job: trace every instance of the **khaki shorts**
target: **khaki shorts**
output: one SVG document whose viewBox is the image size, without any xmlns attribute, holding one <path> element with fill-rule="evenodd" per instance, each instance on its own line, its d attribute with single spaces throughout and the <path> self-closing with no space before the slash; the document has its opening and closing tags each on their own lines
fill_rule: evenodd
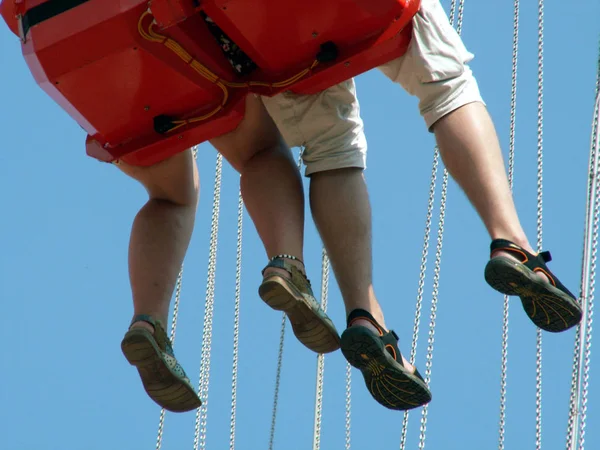
<svg viewBox="0 0 600 450">
<path fill-rule="evenodd" d="M 422 0 L 421 8 L 413 20 L 413 37 L 406 54 L 378 68 L 392 81 L 399 84 L 410 94 L 419 98 L 419 109 L 429 130 L 443 116 L 469 103 L 483 101 L 476 81 L 467 63 L 474 57 L 465 47 L 461 39 L 452 26 L 439 0 Z M 303 147 L 303 159 L 306 166 L 306 176 L 322 171 L 353 167 L 366 169 L 367 144 L 354 80 L 350 79 L 315 95 L 297 95 L 290 92 L 285 92 L 273 97 L 263 97 L 263 103 L 290 147 Z"/>
</svg>

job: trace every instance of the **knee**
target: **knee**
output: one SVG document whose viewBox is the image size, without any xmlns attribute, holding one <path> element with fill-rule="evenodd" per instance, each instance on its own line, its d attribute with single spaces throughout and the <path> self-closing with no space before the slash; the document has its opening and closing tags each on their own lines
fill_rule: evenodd
<svg viewBox="0 0 600 450">
<path fill-rule="evenodd" d="M 134 166 L 121 161 L 116 166 L 125 174 L 139 182 L 146 190 L 150 199 L 166 201 L 178 205 L 196 208 L 199 200 L 200 185 L 197 167 L 190 150 L 186 151 L 151 166 Z"/>
</svg>

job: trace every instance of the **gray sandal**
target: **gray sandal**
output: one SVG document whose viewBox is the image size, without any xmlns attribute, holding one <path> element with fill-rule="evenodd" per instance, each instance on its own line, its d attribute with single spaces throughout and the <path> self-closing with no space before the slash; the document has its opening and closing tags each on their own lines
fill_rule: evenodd
<svg viewBox="0 0 600 450">
<path fill-rule="evenodd" d="M 201 401 L 186 375 L 184 370 L 175 358 L 171 343 L 161 323 L 147 315 L 138 315 L 133 318 L 131 324 L 142 321 L 154 326 L 154 333 L 142 327 L 130 328 L 122 340 L 121 347 L 124 355 L 132 366 L 136 366 L 144 387 L 151 399 L 164 409 L 174 412 L 187 412 L 201 407 Z"/>
<path fill-rule="evenodd" d="M 284 258 L 300 261 L 291 255 L 278 255 L 272 259 L 263 271 L 263 275 L 268 268 L 275 268 L 284 270 L 290 274 L 291 280 L 275 273 L 265 276 L 259 288 L 259 295 L 270 307 L 276 310 L 285 312 L 289 319 L 295 335 L 301 343 L 311 350 L 318 353 L 329 353 L 340 349 L 340 337 L 332 321 L 322 309 L 313 294 L 310 282 L 302 272 L 295 266 L 289 263 Z"/>
</svg>

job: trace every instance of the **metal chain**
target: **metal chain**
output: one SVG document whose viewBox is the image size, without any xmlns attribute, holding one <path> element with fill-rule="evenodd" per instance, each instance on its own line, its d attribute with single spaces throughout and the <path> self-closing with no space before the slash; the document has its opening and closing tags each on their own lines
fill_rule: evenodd
<svg viewBox="0 0 600 450">
<path fill-rule="evenodd" d="M 176 284 L 174 299 L 173 315 L 172 317 L 170 333 L 170 338 L 173 348 L 175 347 L 175 343 L 176 331 L 181 294 L 184 264 L 182 263 L 177 279 Z M 166 411 L 163 407 L 160 413 L 159 422 L 156 445 L 156 450 L 160 450 L 162 446 L 162 441 Z M 191 148 L 193 158 L 196 162 L 197 157 L 198 145 Z"/>
<path fill-rule="evenodd" d="M 448 180 L 449 176 L 447 170 L 444 171 L 440 204 L 440 213 L 438 229 L 436 253 L 434 269 L 433 288 L 432 295 L 428 343 L 426 358 L 425 383 L 430 386 L 432 367 L 432 361 L 434 345 L 435 330 L 437 314 L 437 307 L 439 288 L 439 284 L 444 227 Z M 425 447 L 426 429 L 428 412 L 428 405 L 425 405 L 422 411 L 419 444 L 419 450 L 423 450 Z"/>
<path fill-rule="evenodd" d="M 584 248 L 582 260 L 581 294 L 580 300 L 583 310 L 583 317 L 582 322 L 578 327 L 574 348 L 574 357 L 573 361 L 569 416 L 567 432 L 567 449 L 575 450 L 577 443 L 577 427 L 576 423 L 579 419 L 578 405 L 580 400 L 580 374 L 585 370 L 579 367 L 583 364 L 581 341 L 588 339 L 586 328 L 588 317 L 587 311 L 589 286 L 591 275 L 590 267 L 593 260 L 595 272 L 595 256 L 592 260 L 593 248 L 597 245 L 596 222 L 598 218 L 595 210 L 598 206 L 596 202 L 597 192 L 597 180 L 599 169 L 598 165 L 600 161 L 598 153 L 600 149 L 597 143 L 599 131 L 598 126 L 600 111 L 600 40 L 599 42 L 596 85 L 595 94 L 596 98 L 592 126 L 592 133 L 588 174 L 588 186 L 586 206 L 586 218 L 584 230 Z M 589 228 L 593 220 L 594 224 L 594 232 Z M 593 313 L 593 297 L 589 308 Z M 589 339 L 591 344 L 591 329 Z M 592 237 L 590 242 L 590 234 Z"/>
<path fill-rule="evenodd" d="M 170 339 L 173 347 L 175 347 L 175 342 L 176 330 L 179 308 L 183 275 L 183 264 L 182 264 L 177 280 L 176 284 L 174 305 L 173 312 L 172 323 L 171 321 Z M 163 408 L 160 413 L 158 431 L 156 445 L 156 450 L 160 450 L 162 445 L 162 439 L 163 435 L 166 410 Z"/>
<path fill-rule="evenodd" d="M 519 0 L 514 0 L 514 7 L 512 61 L 512 71 L 511 92 L 510 115 L 509 150 L 508 167 L 508 181 L 511 192 L 513 191 L 514 175 L 515 139 L 516 119 L 517 84 L 518 62 L 519 36 L 519 20 L 520 14 L 519 7 L 520 5 Z M 501 360 L 500 412 L 499 431 L 499 450 L 504 450 L 505 437 L 506 415 L 507 372 L 508 356 L 509 316 L 509 296 L 505 295 L 503 305 L 502 345 Z"/>
<path fill-rule="evenodd" d="M 428 386 L 431 381 L 432 363 L 437 313 L 437 308 L 439 289 L 439 283 L 441 267 L 441 261 L 445 220 L 445 215 L 447 200 L 447 191 L 449 176 L 447 169 L 444 169 L 440 201 L 440 211 L 439 216 L 437 240 L 432 294 L 430 320 L 426 358 L 425 381 Z M 422 410 L 419 441 L 419 450 L 425 449 L 426 430 L 428 414 L 428 405 L 425 405 Z M 460 0 L 458 6 L 458 13 L 456 29 L 458 35 L 461 36 L 464 13 L 464 0 Z"/>
<path fill-rule="evenodd" d="M 208 396 L 210 373 L 210 365 L 212 338 L 214 300 L 218 236 L 220 205 L 221 182 L 222 174 L 222 155 L 218 152 L 216 160 L 215 181 L 213 199 L 213 207 L 212 211 L 208 269 L 204 320 L 203 327 L 202 350 L 200 375 L 199 384 L 199 393 L 202 400 L 202 406 L 196 411 L 194 446 L 194 450 L 205 449 L 206 443 L 206 436 L 208 405 Z"/>
<path fill-rule="evenodd" d="M 420 270 L 417 294 L 415 318 L 414 322 L 412 344 L 410 356 L 410 363 L 415 365 L 416 354 L 420 324 L 425 280 L 428 258 L 428 252 L 430 240 L 433 209 L 435 201 L 435 197 L 437 174 L 439 163 L 439 151 L 437 145 L 434 150 L 434 155 L 428 201 L 423 247 Z M 408 410 L 403 413 L 403 419 L 400 446 L 400 450 L 404 450 L 406 445 L 407 432 L 408 428 L 409 411 Z"/>
<path fill-rule="evenodd" d="M 543 84 L 544 70 L 543 61 L 544 39 L 544 0 L 539 0 L 538 5 L 538 100 L 537 143 L 537 252 L 542 251 L 543 243 Z M 542 440 L 542 331 L 538 328 L 536 332 L 536 446 L 536 450 L 541 450 Z"/>
<path fill-rule="evenodd" d="M 351 380 L 352 380 L 351 376 L 352 368 L 348 362 L 346 365 L 346 391 L 345 414 L 345 450 L 350 450 L 351 446 Z"/>
<path fill-rule="evenodd" d="M 270 432 L 269 444 L 268 449 L 273 450 L 274 443 L 275 431 L 277 412 L 279 393 L 281 374 L 283 358 L 284 342 L 285 338 L 286 320 L 286 316 L 283 312 L 282 317 L 277 365 L 276 372 L 275 386 L 274 395 L 273 408 Z"/>
<path fill-rule="evenodd" d="M 282 312 L 282 318 L 280 332 L 280 336 L 278 354 L 278 359 L 276 368 L 276 372 L 273 405 L 268 450 L 273 450 L 275 434 L 277 413 L 282 366 L 286 325 L 286 314 Z M 301 169 L 303 151 L 301 147 L 298 157 L 297 166 L 299 170 Z"/>
<path fill-rule="evenodd" d="M 315 413 L 313 437 L 313 450 L 320 450 L 320 438 L 322 418 L 322 407 L 323 389 L 324 373 L 325 355 L 320 353 L 317 357 L 317 376 L 316 385 L 315 408 Z M 321 307 L 325 312 L 327 311 L 328 295 L 330 265 L 325 247 L 322 250 L 322 270 L 321 293 Z"/>
<path fill-rule="evenodd" d="M 596 185 L 596 201 L 594 211 L 591 259 L 589 281 L 589 292 L 586 296 L 586 301 L 584 305 L 584 313 L 585 321 L 584 325 L 585 333 L 584 353 L 581 408 L 581 417 L 579 425 L 579 450 L 584 450 L 585 438 L 585 432 L 587 413 L 587 403 L 589 379 L 593 315 L 593 311 L 595 292 L 596 270 L 600 210 L 600 202 L 598 199 L 598 185 Z M 600 114 L 600 97 L 597 93 L 596 99 L 594 129 L 595 138 L 592 142 L 593 151 L 597 156 L 600 151 L 600 134 L 598 131 L 598 117 Z M 596 166 L 596 172 L 595 176 L 597 179 L 599 166 Z"/>
<path fill-rule="evenodd" d="M 234 325 L 233 348 L 232 388 L 230 425 L 230 450 L 234 450 L 235 446 L 236 414 L 237 400 L 238 359 L 239 345 L 239 328 L 240 314 L 241 292 L 242 249 L 242 238 L 243 226 L 244 204 L 240 188 L 238 199 L 237 239 L 236 264 L 235 300 L 234 313 Z"/>
<path fill-rule="evenodd" d="M 428 200 L 428 206 L 427 210 L 421 262 L 416 301 L 415 314 L 412 343 L 410 357 L 410 363 L 415 364 L 422 309 L 423 297 L 428 258 L 428 254 L 430 239 L 433 209 L 435 201 L 435 197 L 437 178 L 437 174 L 439 163 L 439 150 L 437 146 L 434 149 L 434 154 Z M 408 429 L 409 413 L 408 410 L 403 413 L 403 419 L 400 442 L 400 450 L 405 450 Z M 450 24 L 454 25 L 455 14 L 456 10 L 456 0 L 451 0 L 449 20 Z M 462 10 L 463 0 L 459 12 L 460 16 L 460 23 L 462 27 Z"/>
</svg>

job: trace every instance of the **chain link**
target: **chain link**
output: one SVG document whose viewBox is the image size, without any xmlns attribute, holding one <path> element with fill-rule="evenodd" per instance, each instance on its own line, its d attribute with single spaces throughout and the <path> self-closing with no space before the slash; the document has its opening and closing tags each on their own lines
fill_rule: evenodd
<svg viewBox="0 0 600 450">
<path fill-rule="evenodd" d="M 205 306 L 205 313 L 203 327 L 202 350 L 199 386 L 199 391 L 202 404 L 196 413 L 194 443 L 194 450 L 200 449 L 204 450 L 206 446 L 206 437 L 208 406 L 208 397 L 210 373 L 210 366 L 214 302 L 217 252 L 218 235 L 220 208 L 220 202 L 222 171 L 222 155 L 218 152 L 216 160 L 215 178 L 211 224 L 211 228 L 207 282 Z"/>
<path fill-rule="evenodd" d="M 577 443 L 577 427 L 576 423 L 579 419 L 578 411 L 580 380 L 580 375 L 583 369 L 579 367 L 583 364 L 581 341 L 587 339 L 587 334 L 585 330 L 585 325 L 587 320 L 586 307 L 588 297 L 587 295 L 590 278 L 590 266 L 592 261 L 591 257 L 594 239 L 590 224 L 598 219 L 595 214 L 597 190 L 596 186 L 599 169 L 598 164 L 598 145 L 594 145 L 598 138 L 598 123 L 600 111 L 600 69 L 600 40 L 599 42 L 596 85 L 595 93 L 596 101 L 592 124 L 592 133 L 588 173 L 588 186 L 586 206 L 586 217 L 584 231 L 584 249 L 582 259 L 581 293 L 580 302 L 584 311 L 582 322 L 578 327 L 574 348 L 570 402 L 566 446 L 567 450 L 575 450 Z M 592 233 L 592 241 L 589 240 Z"/>
<path fill-rule="evenodd" d="M 174 305 L 173 312 L 172 323 L 171 321 L 170 339 L 172 343 L 173 349 L 175 346 L 175 342 L 176 330 L 179 308 L 183 275 L 183 264 L 182 264 L 177 280 L 176 284 Z M 156 445 L 156 450 L 160 450 L 162 446 L 162 441 L 166 411 L 163 407 L 160 413 L 158 431 Z"/>
<path fill-rule="evenodd" d="M 412 343 L 410 357 L 410 363 L 415 364 L 422 309 L 423 297 L 427 266 L 430 240 L 433 209 L 435 202 L 435 196 L 437 180 L 437 174 L 439 163 L 439 150 L 437 146 L 434 149 L 434 154 L 428 200 L 428 206 L 427 211 L 420 270 L 417 293 Z M 400 442 L 400 450 L 405 450 L 407 437 L 409 416 L 408 410 L 403 413 L 403 419 Z M 449 21 L 453 26 L 456 13 L 456 0 L 451 0 Z M 462 27 L 462 20 L 464 0 L 461 0 L 459 8 L 459 26 Z M 424 418 L 422 416 L 422 445 L 424 445 L 424 432 L 423 428 L 426 422 L 426 412 Z M 434 306 L 432 302 L 432 312 Z M 441 209 L 440 215 L 443 213 Z M 460 35 L 460 28 L 458 32 Z"/>
<path fill-rule="evenodd" d="M 589 281 L 589 293 L 584 304 L 585 330 L 584 356 L 583 369 L 581 413 L 581 417 L 579 427 L 579 450 L 584 450 L 585 438 L 585 432 L 587 413 L 587 399 L 588 395 L 592 332 L 594 300 L 595 294 L 596 269 L 600 210 L 600 202 L 598 199 L 598 185 L 596 185 L 596 199 L 594 211 L 591 260 Z M 598 155 L 600 152 L 600 134 L 598 131 L 598 121 L 600 113 L 600 96 L 597 92 L 596 98 L 595 115 L 593 130 L 592 152 Z M 600 167 L 596 165 L 596 171 L 595 178 L 597 178 Z"/>
<path fill-rule="evenodd" d="M 345 450 L 350 450 L 351 446 L 351 379 L 352 381 L 351 375 L 352 367 L 348 362 L 346 365 L 346 391 L 345 414 Z"/>
<path fill-rule="evenodd" d="M 276 370 L 276 375 L 274 393 L 274 397 L 271 423 L 268 449 L 273 450 L 275 434 L 277 413 L 282 366 L 286 325 L 286 314 L 282 312 L 282 318 L 278 354 L 278 358 Z M 298 169 L 300 170 L 302 163 L 303 149 L 301 148 L 298 156 L 297 165 Z"/>
<path fill-rule="evenodd" d="M 184 264 L 182 263 L 177 279 L 176 284 L 174 299 L 173 315 L 172 317 L 170 333 L 170 338 L 173 348 L 175 348 L 175 343 L 176 331 L 181 294 Z M 156 445 L 156 450 L 160 450 L 162 446 L 162 442 L 166 410 L 163 408 L 160 413 Z M 196 162 L 198 146 L 195 146 L 191 149 L 194 160 Z"/>
<path fill-rule="evenodd" d="M 273 450 L 276 425 L 277 412 L 282 366 L 285 335 L 286 323 L 286 316 L 284 312 L 282 316 L 278 356 L 276 372 L 274 395 L 273 407 L 271 423 L 268 449 Z"/>
<path fill-rule="evenodd" d="M 425 382 L 429 386 L 431 381 L 432 363 L 437 312 L 437 308 L 439 289 L 439 284 L 444 227 L 447 193 L 448 180 L 449 176 L 447 170 L 444 171 L 440 204 L 440 213 L 438 229 L 436 253 L 434 269 L 433 285 L 428 340 L 426 359 Z M 419 442 L 419 450 L 423 450 L 425 447 L 426 429 L 428 412 L 428 405 L 424 405 L 422 412 Z"/>
<path fill-rule="evenodd" d="M 320 438 L 322 419 L 322 409 L 323 389 L 324 373 L 325 355 L 320 353 L 317 357 L 317 375 L 316 386 L 315 409 L 315 416 L 313 438 L 313 450 L 320 450 Z M 330 266 L 326 250 L 323 247 L 322 252 L 322 271 L 321 294 L 321 308 L 326 312 L 327 310 Z"/>
<path fill-rule="evenodd" d="M 438 301 L 442 251 L 447 200 L 447 191 L 449 176 L 447 169 L 444 169 L 442 182 L 438 228 L 436 252 L 434 267 L 433 285 L 432 294 L 430 320 L 428 338 L 428 344 L 426 356 L 425 382 L 429 387 L 431 380 L 436 320 L 437 318 L 437 305 Z M 422 410 L 419 441 L 419 450 L 423 450 L 425 446 L 426 433 L 428 413 L 428 405 L 425 405 Z M 460 0 L 458 4 L 458 13 L 456 29 L 458 35 L 460 36 L 462 32 L 462 28 L 464 12 L 464 0 Z M 452 13 L 451 17 L 454 17 Z"/>
<path fill-rule="evenodd" d="M 516 121 L 517 81 L 518 65 L 519 31 L 520 4 L 518 0 L 514 0 L 514 7 L 513 34 L 512 59 L 512 70 L 511 93 L 510 116 L 509 149 L 508 168 L 508 179 L 511 193 L 513 189 L 514 177 L 515 137 Z M 503 305 L 502 345 L 501 360 L 500 412 L 499 431 L 499 450 L 504 450 L 506 417 L 507 370 L 508 360 L 509 313 L 509 296 L 505 295 Z"/>
<path fill-rule="evenodd" d="M 538 5 L 538 96 L 537 127 L 537 252 L 542 251 L 543 243 L 543 95 L 544 67 L 543 63 L 544 37 L 544 0 L 539 0 Z M 536 332 L 536 446 L 536 450 L 541 450 L 542 440 L 542 331 L 538 328 Z"/>
<path fill-rule="evenodd" d="M 415 316 L 411 351 L 410 356 L 410 363 L 415 364 L 416 355 L 422 307 L 425 280 L 428 258 L 428 252 L 430 240 L 433 209 L 435 201 L 435 197 L 437 174 L 439 163 L 439 151 L 436 145 L 434 151 L 434 155 L 428 201 L 423 247 L 418 285 Z M 406 445 L 407 432 L 408 428 L 409 411 L 407 409 L 403 415 L 403 419 L 400 446 L 400 450 L 404 450 Z"/>
<path fill-rule="evenodd" d="M 236 262 L 235 300 L 234 313 L 234 325 L 233 348 L 232 388 L 230 426 L 230 450 L 235 450 L 235 445 L 236 416 L 237 400 L 238 359 L 239 347 L 239 328 L 240 314 L 241 292 L 242 249 L 242 238 L 243 226 L 244 204 L 240 188 L 238 199 L 237 237 Z"/>
</svg>

